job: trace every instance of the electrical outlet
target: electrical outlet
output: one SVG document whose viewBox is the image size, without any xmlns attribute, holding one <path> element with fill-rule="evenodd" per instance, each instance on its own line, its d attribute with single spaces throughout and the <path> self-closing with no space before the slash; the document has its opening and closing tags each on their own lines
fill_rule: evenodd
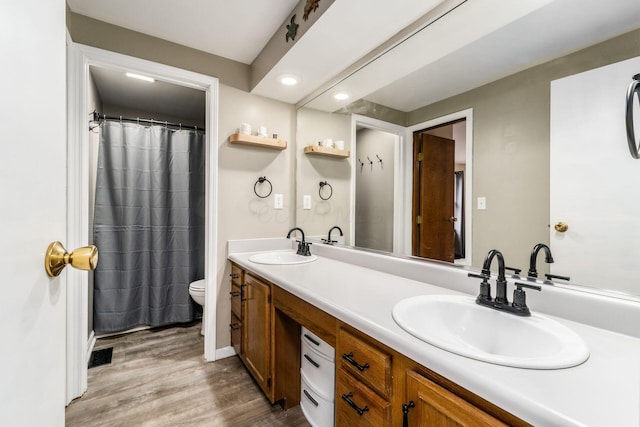
<svg viewBox="0 0 640 427">
<path fill-rule="evenodd" d="M 311 208 L 311 196 L 309 195 L 304 195 L 303 198 L 303 209 L 308 210 L 312 209 Z"/>
<path fill-rule="evenodd" d="M 283 194 L 275 194 L 274 197 L 274 208 L 277 209 L 283 209 Z"/>
</svg>

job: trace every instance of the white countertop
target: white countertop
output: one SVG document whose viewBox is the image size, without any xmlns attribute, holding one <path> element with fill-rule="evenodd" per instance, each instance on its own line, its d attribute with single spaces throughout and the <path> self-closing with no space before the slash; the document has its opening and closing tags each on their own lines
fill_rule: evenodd
<svg viewBox="0 0 640 427">
<path fill-rule="evenodd" d="M 252 263 L 248 259 L 252 252 L 238 252 L 229 254 L 229 259 L 365 333 L 384 344 L 535 426 L 640 426 L 640 339 L 545 314 L 571 328 L 584 339 L 590 349 L 590 357 L 585 363 L 573 368 L 554 370 L 534 370 L 505 367 L 474 360 L 445 351 L 417 339 L 400 328 L 392 318 L 392 308 L 399 301 L 412 296 L 434 294 L 461 294 L 457 291 L 421 282 L 321 256 L 314 262 L 296 265 L 268 265 Z"/>
</svg>

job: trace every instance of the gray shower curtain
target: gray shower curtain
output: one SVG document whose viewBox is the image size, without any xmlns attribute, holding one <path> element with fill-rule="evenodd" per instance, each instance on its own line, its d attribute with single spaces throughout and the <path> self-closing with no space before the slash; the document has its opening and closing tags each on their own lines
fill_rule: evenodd
<svg viewBox="0 0 640 427">
<path fill-rule="evenodd" d="M 162 126 L 147 127 L 129 123 L 103 122 L 101 129 L 96 186 L 94 224 L 94 243 L 99 249 L 99 262 L 94 274 L 94 329 L 98 332 L 115 332 L 141 325 L 158 326 L 193 321 L 199 314 L 199 306 L 191 300 L 188 290 L 189 282 L 204 278 L 204 227 L 205 151 L 203 135 L 192 131 L 168 129 Z"/>
</svg>

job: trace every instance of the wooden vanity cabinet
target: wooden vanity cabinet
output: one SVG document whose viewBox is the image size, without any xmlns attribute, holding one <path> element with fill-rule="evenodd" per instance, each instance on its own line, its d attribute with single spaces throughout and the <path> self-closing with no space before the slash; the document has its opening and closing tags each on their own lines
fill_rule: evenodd
<svg viewBox="0 0 640 427">
<path fill-rule="evenodd" d="M 232 327 L 232 346 L 240 348 L 240 357 L 271 403 L 280 402 L 284 408 L 291 408 L 300 402 L 300 325 L 305 327 L 336 348 L 335 426 L 377 426 L 507 426 L 523 427 L 531 425 L 401 354 L 285 290 L 232 264 L 232 290 L 239 288 L 241 297 L 238 301 L 232 292 L 232 318 L 240 321 L 240 342 Z"/>
<path fill-rule="evenodd" d="M 244 278 L 245 286 L 244 290 L 245 308 L 243 321 L 245 338 L 244 345 L 244 362 L 256 381 L 273 404 L 272 381 L 272 323 L 271 288 L 269 284 L 246 272 Z"/>
</svg>

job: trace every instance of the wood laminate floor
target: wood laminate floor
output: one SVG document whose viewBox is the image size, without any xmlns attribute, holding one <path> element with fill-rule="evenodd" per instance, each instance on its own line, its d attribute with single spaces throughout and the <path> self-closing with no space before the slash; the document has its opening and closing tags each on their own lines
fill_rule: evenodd
<svg viewBox="0 0 640 427">
<path fill-rule="evenodd" d="M 209 363 L 205 362 L 203 356 L 204 343 L 200 331 L 201 324 L 142 331 L 98 340 L 95 349 L 114 347 L 112 363 L 92 368 L 88 370 L 88 391 L 80 398 L 73 401 L 66 409 L 66 426 L 93 426 L 305 426 L 309 426 L 298 406 L 285 412 L 279 405 L 270 405 L 237 356 Z"/>
</svg>

